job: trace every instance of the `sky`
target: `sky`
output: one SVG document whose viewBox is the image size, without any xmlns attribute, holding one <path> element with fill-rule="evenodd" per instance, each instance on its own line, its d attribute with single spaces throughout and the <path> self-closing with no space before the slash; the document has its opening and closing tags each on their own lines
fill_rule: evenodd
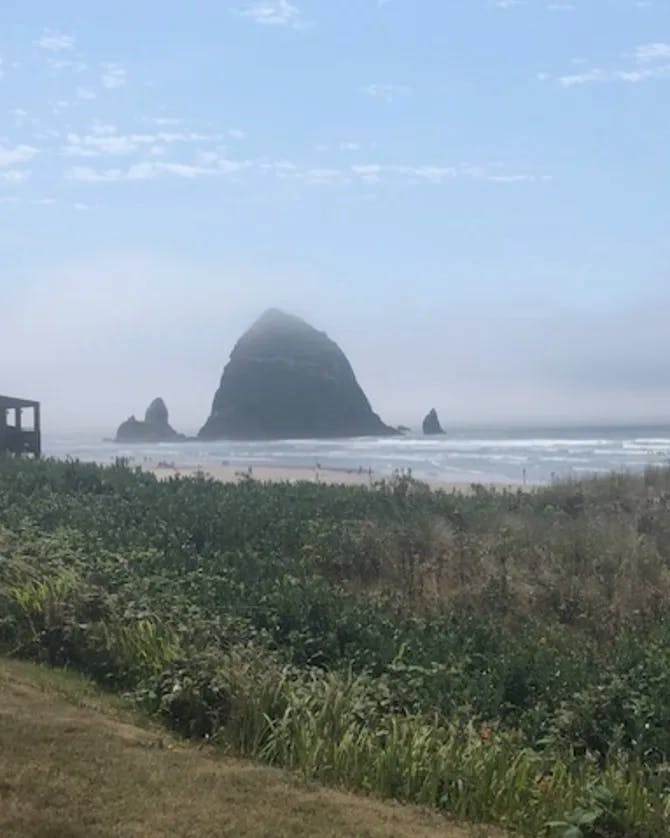
<svg viewBox="0 0 670 838">
<path fill-rule="evenodd" d="M 0 392 L 42 400 L 45 428 L 108 432 L 159 395 L 166 400 L 174 426 L 189 433 L 204 423 L 227 356 L 241 333 L 269 306 L 301 315 L 340 343 L 373 405 L 387 422 L 417 425 L 430 407 L 437 407 L 444 425 L 670 422 L 670 1 L 656 0 L 141 0 L 94 3 L 83 0 L 1 0 L 0 22 Z"/>
</svg>

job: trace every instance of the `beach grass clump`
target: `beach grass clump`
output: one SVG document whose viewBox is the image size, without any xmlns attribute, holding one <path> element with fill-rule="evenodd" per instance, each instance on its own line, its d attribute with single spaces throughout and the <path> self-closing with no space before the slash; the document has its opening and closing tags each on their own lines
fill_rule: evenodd
<svg viewBox="0 0 670 838">
<path fill-rule="evenodd" d="M 121 691 L 183 735 L 206 739 L 230 751 L 290 768 L 326 784 L 428 806 L 467 821 L 493 823 L 530 835 L 651 836 L 670 834 L 670 469 L 559 484 L 529 492 L 475 488 L 468 494 L 434 491 L 405 477 L 370 488 L 300 484 L 221 484 L 204 478 L 160 480 L 119 463 L 107 468 L 78 462 L 0 460 L 0 653 L 78 669 L 109 688 Z"/>
</svg>

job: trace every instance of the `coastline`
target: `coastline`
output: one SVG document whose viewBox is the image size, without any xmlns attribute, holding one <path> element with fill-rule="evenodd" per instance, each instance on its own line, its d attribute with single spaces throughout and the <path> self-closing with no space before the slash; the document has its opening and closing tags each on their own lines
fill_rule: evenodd
<svg viewBox="0 0 670 838">
<path fill-rule="evenodd" d="M 446 437 L 429 438 L 416 434 L 395 438 L 365 438 L 349 440 L 316 440 L 252 442 L 221 441 L 213 443 L 190 441 L 172 443 L 121 444 L 102 440 L 103 435 L 96 433 L 47 434 L 43 441 L 43 456 L 109 464 L 121 458 L 134 467 L 157 468 L 162 461 L 185 473 L 192 473 L 200 467 L 210 472 L 215 479 L 231 480 L 251 466 L 256 480 L 316 480 L 316 466 L 320 465 L 318 481 L 355 485 L 369 485 L 371 467 L 373 482 L 391 479 L 395 469 L 411 473 L 417 480 L 444 488 L 478 485 L 499 487 L 546 486 L 557 480 L 578 480 L 614 472 L 642 473 L 646 467 L 670 463 L 670 427 L 653 429 L 633 426 L 607 433 L 602 429 L 556 429 L 552 432 L 535 428 L 490 431 L 455 429 Z"/>
<path fill-rule="evenodd" d="M 133 463 L 162 480 L 174 477 L 191 477 L 202 476 L 226 483 L 238 483 L 246 479 L 251 479 L 261 482 L 291 483 L 304 482 L 329 485 L 368 486 L 390 479 L 390 475 L 377 472 L 371 469 L 354 469 L 340 468 L 258 465 L 253 464 L 245 465 L 225 463 L 211 463 L 205 466 L 176 464 L 171 462 L 148 459 L 141 463 Z M 477 482 L 465 479 L 449 481 L 418 477 L 418 481 L 427 484 L 432 488 L 447 491 L 469 493 Z M 520 483 L 507 482 L 503 483 L 480 483 L 488 488 L 500 491 L 505 490 L 532 489 Z"/>
</svg>

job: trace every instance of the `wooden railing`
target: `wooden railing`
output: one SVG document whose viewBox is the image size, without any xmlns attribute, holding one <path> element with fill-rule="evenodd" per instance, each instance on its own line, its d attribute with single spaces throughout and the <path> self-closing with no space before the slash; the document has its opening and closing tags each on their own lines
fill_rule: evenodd
<svg viewBox="0 0 670 838">
<path fill-rule="evenodd" d="M 0 453 L 5 452 L 18 455 L 31 454 L 38 458 L 41 453 L 41 442 L 39 430 L 28 430 L 20 429 L 10 426 L 4 428 L 0 428 Z"/>
</svg>

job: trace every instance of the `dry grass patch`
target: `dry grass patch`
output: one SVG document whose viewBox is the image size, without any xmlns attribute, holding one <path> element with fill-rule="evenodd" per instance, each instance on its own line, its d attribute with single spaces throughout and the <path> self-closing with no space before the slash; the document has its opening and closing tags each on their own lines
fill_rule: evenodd
<svg viewBox="0 0 670 838">
<path fill-rule="evenodd" d="M 438 816 L 414 809 L 311 786 L 290 774 L 223 757 L 212 750 L 190 746 L 131 716 L 118 700 L 99 694 L 89 683 L 73 675 L 13 661 L 0 661 L 0 835 L 10 838 L 98 838 L 116 836 L 147 838 L 170 836 L 289 836 L 294 837 L 357 836 L 410 838 L 468 838 L 503 835 L 490 829 L 452 826 Z"/>
</svg>

